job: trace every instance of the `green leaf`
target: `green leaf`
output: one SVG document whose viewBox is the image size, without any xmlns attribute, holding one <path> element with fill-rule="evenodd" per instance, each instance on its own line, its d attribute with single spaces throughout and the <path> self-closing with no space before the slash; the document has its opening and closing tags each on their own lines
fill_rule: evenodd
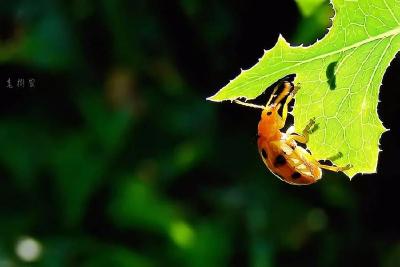
<svg viewBox="0 0 400 267">
<path fill-rule="evenodd" d="M 326 0 L 295 0 L 296 3 L 300 11 L 303 16 L 307 17 L 313 14 L 318 7 L 322 5 L 325 1 Z"/>
<path fill-rule="evenodd" d="M 295 83 L 300 83 L 301 87 L 297 95 L 293 113 L 297 131 L 301 131 L 312 117 L 316 117 L 317 129 L 313 132 L 307 145 L 317 159 L 326 159 L 342 153 L 342 157 L 335 159 L 334 163 L 341 166 L 351 163 L 354 167 L 345 172 L 351 179 L 356 173 L 376 173 L 380 136 L 386 130 L 379 119 L 377 111 L 379 89 L 384 73 L 400 47 L 400 5 L 394 0 L 372 0 L 356 1 L 334 0 L 333 4 L 335 11 L 332 28 L 323 39 L 307 47 L 300 46 L 292 47 L 280 35 L 275 46 L 264 54 L 257 64 L 250 69 L 244 71 L 208 100 L 214 101 L 233 100 L 238 98 L 253 99 L 262 94 L 265 89 L 279 79 L 289 74 L 296 74 Z"/>
</svg>

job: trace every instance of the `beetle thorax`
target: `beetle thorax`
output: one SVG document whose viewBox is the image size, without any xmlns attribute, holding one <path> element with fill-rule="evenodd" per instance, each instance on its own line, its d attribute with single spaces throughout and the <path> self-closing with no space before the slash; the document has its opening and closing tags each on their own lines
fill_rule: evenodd
<svg viewBox="0 0 400 267">
<path fill-rule="evenodd" d="M 281 135 L 280 129 L 280 124 L 281 118 L 277 112 L 276 108 L 272 107 L 273 108 L 268 108 L 262 111 L 261 119 L 258 125 L 258 134 L 259 136 L 268 140 L 279 140 Z"/>
</svg>

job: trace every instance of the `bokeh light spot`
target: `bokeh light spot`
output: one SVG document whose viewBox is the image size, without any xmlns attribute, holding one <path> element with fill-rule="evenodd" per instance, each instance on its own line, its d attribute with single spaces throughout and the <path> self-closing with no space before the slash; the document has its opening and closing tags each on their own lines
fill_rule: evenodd
<svg viewBox="0 0 400 267">
<path fill-rule="evenodd" d="M 15 252 L 19 258 L 23 261 L 30 262 L 36 261 L 40 256 L 42 252 L 42 247 L 40 243 L 38 241 L 31 237 L 23 237 L 18 240 L 15 247 Z"/>
<path fill-rule="evenodd" d="M 183 248 L 189 247 L 192 243 L 194 238 L 194 232 L 192 228 L 186 223 L 182 221 L 177 221 L 179 222 L 174 222 L 171 226 L 170 231 L 170 235 L 172 239 L 176 244 L 177 245 Z"/>
</svg>

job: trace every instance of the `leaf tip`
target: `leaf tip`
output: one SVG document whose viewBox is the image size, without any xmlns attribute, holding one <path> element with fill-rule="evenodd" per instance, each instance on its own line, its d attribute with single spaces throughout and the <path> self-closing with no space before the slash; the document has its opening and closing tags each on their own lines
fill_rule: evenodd
<svg viewBox="0 0 400 267">
<path fill-rule="evenodd" d="M 211 96 L 206 98 L 207 101 L 217 102 L 221 102 L 222 101 L 217 98 L 218 92 L 217 93 Z"/>
<path fill-rule="evenodd" d="M 277 44 L 277 46 L 280 45 L 288 47 L 290 47 L 290 45 L 283 36 L 282 34 L 279 34 L 277 42 L 276 46 Z"/>
<path fill-rule="evenodd" d="M 212 97 L 213 99 L 213 96 L 209 96 L 211 97 L 207 97 L 206 100 L 209 101 L 213 101 Z"/>
</svg>

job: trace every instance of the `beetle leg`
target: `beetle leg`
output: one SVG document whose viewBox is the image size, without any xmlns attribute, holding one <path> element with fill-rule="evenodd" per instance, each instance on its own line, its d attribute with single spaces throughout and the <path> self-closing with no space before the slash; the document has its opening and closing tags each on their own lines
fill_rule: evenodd
<svg viewBox="0 0 400 267">
<path fill-rule="evenodd" d="M 297 86 L 292 87 L 295 88 L 290 93 L 286 99 L 285 103 L 283 107 L 282 114 L 282 124 L 284 125 L 281 125 L 280 129 L 284 127 L 287 118 L 288 110 L 288 106 L 290 102 L 294 97 L 297 92 L 300 88 L 301 87 L 297 85 Z M 285 97 L 281 95 L 286 94 L 287 94 L 289 89 L 291 88 L 288 88 L 282 92 L 279 98 L 280 99 L 282 99 L 282 97 Z"/>
<path fill-rule="evenodd" d="M 288 105 L 291 100 L 292 100 L 294 95 L 293 94 L 289 94 L 289 96 L 287 98 L 283 107 L 282 114 L 282 124 L 280 125 L 280 129 L 282 129 L 285 125 L 287 117 L 288 111 Z"/>
<path fill-rule="evenodd" d="M 308 136 L 293 134 L 289 136 L 288 139 L 289 140 L 295 140 L 297 142 L 305 144 L 308 142 Z"/>
<path fill-rule="evenodd" d="M 312 118 L 303 130 L 302 133 L 302 135 L 295 134 L 291 134 L 288 136 L 288 140 L 294 140 L 300 143 L 306 144 L 308 142 L 309 136 L 309 132 L 311 128 L 315 123 L 315 118 Z"/>
<path fill-rule="evenodd" d="M 275 94 L 278 89 L 280 85 L 280 83 L 278 83 L 274 88 L 272 93 L 266 105 L 267 106 L 269 106 L 270 105 L 272 100 L 275 95 Z"/>
<path fill-rule="evenodd" d="M 349 169 L 353 167 L 351 164 L 347 164 L 347 165 L 342 167 L 336 166 L 325 165 L 320 163 L 318 163 L 318 166 L 323 169 L 325 169 L 336 172 L 344 171 Z"/>
<path fill-rule="evenodd" d="M 291 93 L 287 98 L 283 107 L 282 114 L 282 124 L 280 125 L 280 129 L 283 128 L 286 122 L 288 111 L 288 103 L 292 100 L 293 96 Z"/>
</svg>

